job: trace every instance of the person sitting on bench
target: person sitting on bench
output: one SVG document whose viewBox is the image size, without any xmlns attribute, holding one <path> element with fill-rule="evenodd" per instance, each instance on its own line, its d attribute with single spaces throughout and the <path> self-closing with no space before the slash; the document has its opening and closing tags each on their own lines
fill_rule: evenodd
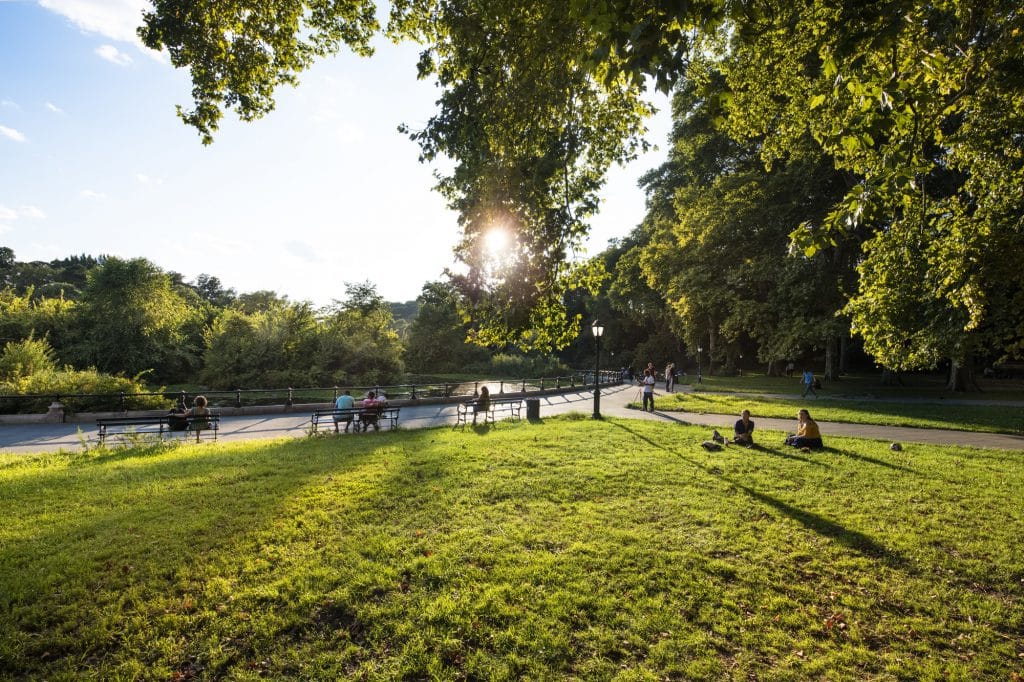
<svg viewBox="0 0 1024 682">
<path fill-rule="evenodd" d="M 476 426 L 477 414 L 482 412 L 484 415 L 484 422 L 486 423 L 487 419 L 486 415 L 490 408 L 490 399 L 489 390 L 486 385 L 480 388 L 478 399 L 472 403 L 473 415 L 473 420 L 472 424 Z"/>
<path fill-rule="evenodd" d="M 336 399 L 334 407 L 335 410 L 350 410 L 354 409 L 355 402 L 349 390 L 345 390 L 343 394 Z M 344 414 L 334 414 L 333 417 L 335 432 L 339 434 L 339 422 L 344 422 L 345 425 L 344 430 L 347 434 L 352 421 L 352 413 L 348 412 Z"/>
<path fill-rule="evenodd" d="M 375 431 L 379 431 L 379 416 L 387 401 L 378 401 L 375 392 L 370 391 L 362 402 L 360 409 L 360 421 L 364 432 L 368 430 L 369 425 L 373 425 Z"/>
</svg>

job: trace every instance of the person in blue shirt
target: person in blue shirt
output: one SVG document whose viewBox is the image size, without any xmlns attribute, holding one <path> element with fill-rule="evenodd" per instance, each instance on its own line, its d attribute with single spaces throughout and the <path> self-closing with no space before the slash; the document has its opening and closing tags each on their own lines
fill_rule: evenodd
<svg viewBox="0 0 1024 682">
<path fill-rule="evenodd" d="M 814 373 L 809 369 L 805 369 L 802 375 L 802 383 L 804 384 L 804 388 L 801 397 L 806 397 L 808 393 L 810 393 L 817 397 L 814 387 Z"/>
<path fill-rule="evenodd" d="M 336 399 L 334 409 L 337 410 L 352 410 L 354 407 L 354 400 L 349 390 L 345 390 L 343 394 Z M 339 433 L 339 422 L 344 422 L 345 425 L 344 430 L 347 434 L 352 421 L 352 411 L 344 414 L 334 414 L 333 417 L 336 434 Z"/>
</svg>

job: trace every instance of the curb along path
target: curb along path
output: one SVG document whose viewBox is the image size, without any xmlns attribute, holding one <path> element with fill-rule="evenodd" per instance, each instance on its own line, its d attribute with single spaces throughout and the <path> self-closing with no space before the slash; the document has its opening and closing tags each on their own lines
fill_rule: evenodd
<svg viewBox="0 0 1024 682">
<path fill-rule="evenodd" d="M 844 436 L 910 443 L 969 446 L 989 448 L 1024 450 L 1024 436 L 929 429 L 824 422 L 820 422 L 826 443 L 829 436 Z M 0 427 L 0 452 L 15 454 L 81 450 L 83 440 L 95 445 L 97 435 L 95 424 L 19 424 Z M 659 412 L 647 413 L 627 407 L 637 393 L 636 386 L 623 385 L 601 389 L 601 412 L 606 417 L 658 420 L 704 426 L 731 433 L 737 415 L 703 414 L 680 412 Z M 311 420 L 308 413 L 222 417 L 219 441 L 235 441 L 262 438 L 305 437 Z M 402 407 L 400 425 L 403 429 L 454 425 L 456 404 Z M 574 412 L 591 414 L 593 409 L 593 391 L 541 396 L 541 417 Z M 792 431 L 795 427 L 795 419 L 760 418 L 754 414 L 758 431 Z M 374 437 L 368 434 L 352 437 Z"/>
</svg>

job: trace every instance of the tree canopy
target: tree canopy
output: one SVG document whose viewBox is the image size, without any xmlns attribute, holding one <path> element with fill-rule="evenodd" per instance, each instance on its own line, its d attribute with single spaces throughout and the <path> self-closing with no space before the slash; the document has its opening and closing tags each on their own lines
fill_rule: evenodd
<svg viewBox="0 0 1024 682">
<path fill-rule="evenodd" d="M 832 169 L 849 175 L 849 187 L 828 207 L 790 226 L 790 239 L 809 258 L 855 234 L 860 250 L 856 285 L 844 309 L 867 348 L 887 367 L 930 367 L 944 357 L 964 364 L 973 353 L 1020 354 L 1024 349 L 1024 274 L 1017 264 L 1024 242 L 1024 139 L 1024 16 L 1016 0 L 881 0 L 857 3 L 805 0 L 797 3 L 647 0 L 395 0 L 387 34 L 423 44 L 419 75 L 436 79 L 442 89 L 438 111 L 422 130 L 410 130 L 427 161 L 441 154 L 455 160 L 454 171 L 440 178 L 439 188 L 459 214 L 464 235 L 457 254 L 466 267 L 452 275 L 481 342 L 511 341 L 526 347 L 563 345 L 575 334 L 579 318 L 565 309 L 565 294 L 573 285 L 595 290 L 602 273 L 576 265 L 574 254 L 594 210 L 608 164 L 629 158 L 642 142 L 645 89 L 651 84 L 665 90 L 703 77 L 693 65 L 712 60 L 723 79 L 713 93 L 720 110 L 713 125 L 734 141 L 755 140 L 757 158 L 769 169 L 802 159 L 810 140 Z M 347 47 L 364 55 L 377 26 L 370 0 L 270 0 L 266 2 L 157 0 L 140 33 L 150 48 L 168 47 L 174 65 L 191 69 L 196 107 L 181 114 L 208 142 L 225 108 L 249 120 L 272 109 L 274 87 L 293 83 L 316 57 Z M 497 224 L 514 234 L 512 255 L 496 262 L 483 247 L 484 235 Z"/>
</svg>

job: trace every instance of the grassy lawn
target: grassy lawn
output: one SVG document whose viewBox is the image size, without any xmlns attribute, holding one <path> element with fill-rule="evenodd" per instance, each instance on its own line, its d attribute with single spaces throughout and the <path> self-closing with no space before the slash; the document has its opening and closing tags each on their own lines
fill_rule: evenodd
<svg viewBox="0 0 1024 682">
<path fill-rule="evenodd" d="M 957 393 L 946 390 L 944 375 L 920 374 L 910 374 L 902 376 L 903 386 L 882 386 L 880 373 L 845 375 L 838 381 L 824 383 L 824 394 L 837 396 L 862 397 L 917 398 L 971 400 L 1024 400 L 1024 382 L 1017 380 L 978 379 L 981 392 Z M 744 371 L 743 376 L 704 376 L 702 384 L 696 384 L 696 375 L 690 374 L 678 382 L 694 386 L 697 391 L 793 394 L 799 394 L 802 390 L 799 371 L 792 377 L 769 377 L 765 374 Z"/>
<path fill-rule="evenodd" d="M 749 409 L 753 416 L 795 419 L 798 410 L 807 407 L 817 421 L 871 424 L 1003 433 L 1018 433 L 1024 430 L 1024 408 L 993 405 L 951 405 L 888 401 L 884 402 L 863 400 L 767 399 L 723 393 L 694 392 L 690 393 L 656 394 L 655 408 L 664 411 L 682 411 L 706 414 L 738 414 L 744 409 Z M 641 403 L 630 403 L 639 408 Z"/>
<path fill-rule="evenodd" d="M 697 445 L 705 430 L 666 423 L 564 418 L 460 432 L 447 429 L 214 445 L 158 446 L 78 455 L 0 456 L 0 678 L 95 679 L 661 679 L 1011 680 L 1024 673 L 1024 462 L 1019 453 L 916 446 L 894 453 L 873 442 L 830 437 L 831 450 L 808 454 L 775 448 L 707 453 Z"/>
</svg>

